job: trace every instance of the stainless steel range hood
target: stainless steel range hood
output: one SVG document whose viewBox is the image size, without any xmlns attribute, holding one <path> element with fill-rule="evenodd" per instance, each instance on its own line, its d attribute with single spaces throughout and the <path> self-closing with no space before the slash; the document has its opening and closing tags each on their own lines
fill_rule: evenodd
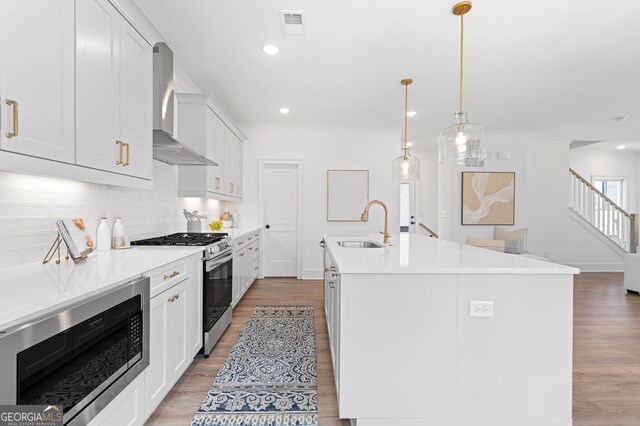
<svg viewBox="0 0 640 426">
<path fill-rule="evenodd" d="M 192 166 L 201 165 L 217 166 L 218 164 L 206 158 L 200 154 L 186 147 L 174 137 L 174 94 L 173 71 L 173 53 L 166 43 L 160 42 L 153 47 L 153 158 L 172 165 L 188 165 Z"/>
</svg>

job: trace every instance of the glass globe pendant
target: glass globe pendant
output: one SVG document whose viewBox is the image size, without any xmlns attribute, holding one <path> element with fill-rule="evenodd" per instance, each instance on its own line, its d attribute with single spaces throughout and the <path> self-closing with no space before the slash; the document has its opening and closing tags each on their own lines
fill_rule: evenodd
<svg viewBox="0 0 640 426">
<path fill-rule="evenodd" d="M 403 154 L 392 161 L 392 175 L 394 179 L 420 179 L 420 169 L 419 160 L 415 157 L 411 156 L 409 152 L 409 147 L 407 141 L 408 119 L 407 111 L 408 109 L 408 86 L 414 82 L 410 79 L 404 79 L 400 82 L 405 88 L 404 128 L 404 144 L 402 149 Z"/>
<path fill-rule="evenodd" d="M 484 138 L 484 128 L 478 125 L 469 123 L 467 119 L 467 113 L 463 110 L 464 80 L 464 16 L 471 8 L 473 4 L 469 1 L 462 1 L 453 6 L 452 10 L 455 15 L 460 16 L 461 20 L 460 65 L 460 84 L 459 109 L 455 114 L 456 119 L 454 124 L 442 130 L 439 139 L 439 163 L 463 165 L 469 167 L 484 167 L 484 163 L 486 156 L 486 151 L 482 142 Z"/>
</svg>

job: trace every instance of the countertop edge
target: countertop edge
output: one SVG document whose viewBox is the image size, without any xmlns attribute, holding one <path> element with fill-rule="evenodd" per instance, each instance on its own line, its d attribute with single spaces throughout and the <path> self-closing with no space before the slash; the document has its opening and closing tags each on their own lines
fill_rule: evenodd
<svg viewBox="0 0 640 426">
<path fill-rule="evenodd" d="M 15 315 L 10 314 L 6 320 L 0 318 L 0 331 L 18 328 L 37 319 L 44 318 L 69 307 L 81 304 L 92 298 L 98 297 L 125 286 L 131 281 L 141 277 L 146 273 L 168 264 L 194 256 L 202 252 L 202 247 L 181 247 L 182 251 L 162 260 L 156 260 L 144 264 L 134 270 L 130 270 L 125 273 L 115 274 L 103 283 L 76 290 L 58 302 L 54 301 L 50 304 L 45 301 L 23 306 L 20 310 L 29 312 L 24 314 L 14 311 Z M 14 268 L 19 269 L 20 267 L 27 268 L 48 267 L 40 262 L 33 262 L 27 264 L 4 268 L 0 268 L 0 272 L 4 269 Z M 73 265 L 60 263 L 60 267 L 67 267 Z M 153 247 L 146 247 L 142 250 L 153 250 Z M 99 251 L 92 256 L 100 256 Z M 172 253 L 169 249 L 164 253 Z"/>
</svg>

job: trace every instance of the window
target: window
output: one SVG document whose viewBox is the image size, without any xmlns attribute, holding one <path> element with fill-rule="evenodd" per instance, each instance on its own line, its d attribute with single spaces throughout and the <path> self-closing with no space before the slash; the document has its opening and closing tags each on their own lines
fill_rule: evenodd
<svg viewBox="0 0 640 426">
<path fill-rule="evenodd" d="M 624 178 L 597 177 L 593 177 L 593 185 L 601 192 L 616 204 L 621 207 L 623 207 L 623 202 L 627 202 L 623 198 L 624 182 Z"/>
</svg>

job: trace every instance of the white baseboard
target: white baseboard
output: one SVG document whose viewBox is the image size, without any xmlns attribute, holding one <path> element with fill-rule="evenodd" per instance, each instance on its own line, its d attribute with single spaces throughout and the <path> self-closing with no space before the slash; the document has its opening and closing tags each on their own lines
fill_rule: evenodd
<svg viewBox="0 0 640 426">
<path fill-rule="evenodd" d="M 616 263 L 588 263 L 572 262 L 563 262 L 563 264 L 574 267 L 579 268 L 581 272 L 624 272 L 624 262 Z"/>
</svg>

